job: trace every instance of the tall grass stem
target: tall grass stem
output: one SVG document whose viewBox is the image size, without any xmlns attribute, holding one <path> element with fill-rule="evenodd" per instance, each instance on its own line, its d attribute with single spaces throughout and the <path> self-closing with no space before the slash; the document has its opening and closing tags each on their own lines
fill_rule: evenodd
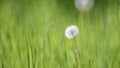
<svg viewBox="0 0 120 68">
<path fill-rule="evenodd" d="M 75 53 L 77 60 L 78 64 L 78 68 L 80 68 L 80 62 L 79 51 L 77 45 L 76 38 L 74 38 L 74 40 L 73 45 L 75 49 Z"/>
</svg>

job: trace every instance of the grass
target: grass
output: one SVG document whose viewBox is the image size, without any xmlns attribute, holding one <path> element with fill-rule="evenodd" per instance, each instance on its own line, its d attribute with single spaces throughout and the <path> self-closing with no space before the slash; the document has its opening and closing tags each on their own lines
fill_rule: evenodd
<svg viewBox="0 0 120 68">
<path fill-rule="evenodd" d="M 74 6 L 74 0 L 10 0 L 0 0 L 0 68 L 77 68 L 77 64 L 74 53 L 74 48 L 72 45 L 72 40 L 68 40 L 64 35 L 64 31 L 66 27 L 72 24 L 77 25 L 79 28 L 80 32 L 77 38 L 76 38 L 80 53 L 80 58 L 81 68 L 120 68 L 120 41 L 119 43 L 120 37 L 120 9 L 119 5 L 120 3 L 116 0 L 95 0 L 95 4 L 92 10 L 88 12 L 79 12 Z"/>
</svg>

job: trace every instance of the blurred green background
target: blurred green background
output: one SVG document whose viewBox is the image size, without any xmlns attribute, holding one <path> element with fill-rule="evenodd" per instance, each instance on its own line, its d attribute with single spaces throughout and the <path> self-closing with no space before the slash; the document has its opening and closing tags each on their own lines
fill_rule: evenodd
<svg viewBox="0 0 120 68">
<path fill-rule="evenodd" d="M 0 68 L 77 68 L 77 64 L 74 53 L 74 49 L 72 45 L 72 40 L 67 39 L 64 34 L 65 29 L 70 25 L 77 25 L 80 31 L 79 35 L 77 37 L 77 43 L 79 48 L 80 54 L 80 56 L 81 68 L 120 68 L 120 2 L 117 0 L 95 0 L 95 3 L 93 8 L 89 11 L 80 12 L 75 8 L 74 4 L 74 0 L 0 0 Z"/>
</svg>

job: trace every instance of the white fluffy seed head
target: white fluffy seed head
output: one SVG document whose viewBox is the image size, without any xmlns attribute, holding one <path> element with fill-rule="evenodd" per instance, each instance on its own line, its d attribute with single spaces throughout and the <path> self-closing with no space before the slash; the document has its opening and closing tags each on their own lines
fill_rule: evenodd
<svg viewBox="0 0 120 68">
<path fill-rule="evenodd" d="M 78 34 L 79 30 L 78 32 L 78 27 L 74 25 L 70 25 L 72 26 L 67 27 L 65 31 L 65 36 L 69 39 L 75 38 Z"/>
<path fill-rule="evenodd" d="M 75 7 L 80 11 L 86 11 L 90 10 L 93 6 L 94 4 L 94 0 L 75 0 Z"/>
</svg>

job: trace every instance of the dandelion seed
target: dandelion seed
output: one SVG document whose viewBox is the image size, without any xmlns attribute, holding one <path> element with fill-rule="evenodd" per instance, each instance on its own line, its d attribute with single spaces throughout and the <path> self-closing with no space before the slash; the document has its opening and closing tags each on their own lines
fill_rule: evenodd
<svg viewBox="0 0 120 68">
<path fill-rule="evenodd" d="M 69 26 L 67 29 L 66 27 L 65 34 L 68 39 L 70 39 L 75 38 L 78 34 L 79 30 L 78 32 L 78 27 L 74 25 Z"/>
<path fill-rule="evenodd" d="M 94 0 L 75 0 L 75 6 L 78 10 L 82 11 L 86 11 L 90 10 L 93 6 L 94 4 Z"/>
</svg>

